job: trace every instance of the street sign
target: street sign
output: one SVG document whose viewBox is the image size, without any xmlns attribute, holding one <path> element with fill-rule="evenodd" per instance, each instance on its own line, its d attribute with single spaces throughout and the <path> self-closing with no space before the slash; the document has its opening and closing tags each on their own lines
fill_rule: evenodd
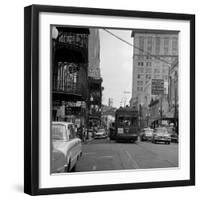
<svg viewBox="0 0 200 200">
<path fill-rule="evenodd" d="M 164 80 L 162 79 L 152 79 L 152 83 L 151 90 L 152 95 L 160 95 L 164 93 Z"/>
</svg>

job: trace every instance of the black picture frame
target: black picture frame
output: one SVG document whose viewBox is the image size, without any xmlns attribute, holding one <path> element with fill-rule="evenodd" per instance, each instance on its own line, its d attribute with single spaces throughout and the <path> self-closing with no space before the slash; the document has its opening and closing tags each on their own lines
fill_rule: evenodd
<svg viewBox="0 0 200 200">
<path fill-rule="evenodd" d="M 98 9 L 94 8 L 72 7 L 53 6 L 40 5 L 33 5 L 25 7 L 24 12 L 24 192 L 31 195 L 39 195 L 54 194 L 67 193 L 90 192 L 133 189 L 154 188 L 182 186 L 195 185 L 195 15 L 187 14 L 164 13 L 158 12 L 135 11 L 125 10 Z M 177 21 L 185 20 L 189 21 L 190 25 L 190 101 L 190 174 L 190 178 L 187 180 L 153 182 L 135 183 L 100 185 L 73 187 L 51 188 L 39 188 L 39 15 L 41 12 L 56 13 L 67 13 L 82 14 L 97 15 L 117 17 L 117 16 L 126 17 L 134 17 L 145 18 L 160 19 L 179 20 Z"/>
</svg>

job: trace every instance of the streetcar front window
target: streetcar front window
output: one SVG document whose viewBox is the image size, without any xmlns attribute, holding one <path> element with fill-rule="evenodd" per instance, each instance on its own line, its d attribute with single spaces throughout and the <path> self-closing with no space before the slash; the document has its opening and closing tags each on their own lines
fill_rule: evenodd
<svg viewBox="0 0 200 200">
<path fill-rule="evenodd" d="M 122 126 L 130 126 L 134 123 L 133 122 L 132 118 L 128 117 L 119 117 L 119 125 Z"/>
</svg>

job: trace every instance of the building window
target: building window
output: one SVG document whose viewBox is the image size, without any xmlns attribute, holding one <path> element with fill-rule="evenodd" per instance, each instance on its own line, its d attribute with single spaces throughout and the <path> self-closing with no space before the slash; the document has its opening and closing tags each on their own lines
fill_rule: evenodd
<svg viewBox="0 0 200 200">
<path fill-rule="evenodd" d="M 155 47 L 155 53 L 158 54 L 160 53 L 160 37 L 156 37 L 155 40 L 155 44 L 156 42 Z"/>
<path fill-rule="evenodd" d="M 137 87 L 137 91 L 140 92 L 144 91 L 143 90 L 143 87 Z"/>
<path fill-rule="evenodd" d="M 172 53 L 173 55 L 177 55 L 178 53 L 178 39 L 175 37 L 173 37 L 172 40 Z"/>
<path fill-rule="evenodd" d="M 154 69 L 154 73 L 160 73 L 160 69 L 156 68 Z"/>
<path fill-rule="evenodd" d="M 137 85 L 139 86 L 143 86 L 143 81 L 137 81 Z"/>
<path fill-rule="evenodd" d="M 144 58 L 144 56 L 140 55 L 136 58 L 138 58 L 138 60 L 143 60 Z"/>
<path fill-rule="evenodd" d="M 164 40 L 164 55 L 168 55 L 169 53 L 169 37 L 165 37 Z"/>
<path fill-rule="evenodd" d="M 160 74 L 154 74 L 154 79 L 160 79 L 161 75 L 160 77 Z"/>
<path fill-rule="evenodd" d="M 152 58 L 151 57 L 150 55 L 148 56 L 146 56 L 146 58 L 147 60 Z"/>
<path fill-rule="evenodd" d="M 151 66 L 151 62 L 146 62 L 146 66 Z"/>
<path fill-rule="evenodd" d="M 137 72 L 140 73 L 144 73 L 144 68 L 137 68 Z"/>
<path fill-rule="evenodd" d="M 152 51 L 152 37 L 150 35 L 147 39 L 147 50 L 150 54 Z"/>
<path fill-rule="evenodd" d="M 140 54 L 143 54 L 144 48 L 144 38 L 145 37 L 141 36 L 139 38 L 139 44 Z"/>
<path fill-rule="evenodd" d="M 143 77 L 143 75 L 142 74 L 138 74 L 137 77 L 138 79 L 142 79 Z"/>
<path fill-rule="evenodd" d="M 146 68 L 146 73 L 151 73 L 152 71 L 152 69 L 150 68 Z"/>
<path fill-rule="evenodd" d="M 144 63 L 142 62 L 138 62 L 138 66 L 144 66 Z"/>
<path fill-rule="evenodd" d="M 146 79 L 151 79 L 151 74 L 146 74 Z"/>
</svg>

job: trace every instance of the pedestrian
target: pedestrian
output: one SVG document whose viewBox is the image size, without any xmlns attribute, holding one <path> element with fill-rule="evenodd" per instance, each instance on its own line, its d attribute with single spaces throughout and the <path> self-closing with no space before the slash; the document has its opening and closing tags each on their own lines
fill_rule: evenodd
<svg viewBox="0 0 200 200">
<path fill-rule="evenodd" d="M 85 139 L 85 128 L 83 124 L 82 129 L 82 140 L 84 143 Z"/>
</svg>

